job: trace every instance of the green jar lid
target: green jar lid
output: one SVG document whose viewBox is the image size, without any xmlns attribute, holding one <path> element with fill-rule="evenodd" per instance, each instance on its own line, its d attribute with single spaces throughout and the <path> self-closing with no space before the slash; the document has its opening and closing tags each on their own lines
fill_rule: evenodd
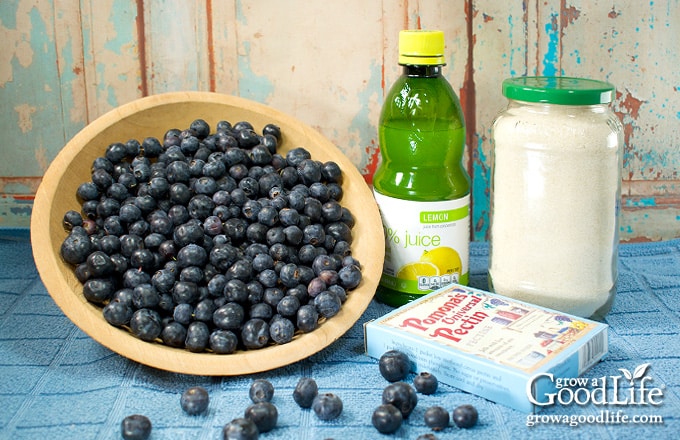
<svg viewBox="0 0 680 440">
<path fill-rule="evenodd" d="M 546 76 L 542 77 L 520 77 L 507 79 L 502 82 L 502 92 L 505 97 L 512 100 L 567 105 L 590 105 L 610 103 L 613 99 L 615 87 L 607 82 L 582 78 Z"/>
</svg>

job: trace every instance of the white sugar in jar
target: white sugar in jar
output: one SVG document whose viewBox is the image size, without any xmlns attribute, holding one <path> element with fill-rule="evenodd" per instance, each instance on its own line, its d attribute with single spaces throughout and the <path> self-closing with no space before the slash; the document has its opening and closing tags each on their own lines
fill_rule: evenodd
<svg viewBox="0 0 680 440">
<path fill-rule="evenodd" d="M 500 294 L 579 316 L 600 319 L 610 310 L 616 292 L 623 136 L 621 123 L 609 107 L 615 89 L 610 83 L 580 78 L 554 77 L 520 77 L 503 81 L 503 94 L 509 100 L 507 108 L 498 115 L 493 124 L 489 277 L 490 289 Z"/>
</svg>

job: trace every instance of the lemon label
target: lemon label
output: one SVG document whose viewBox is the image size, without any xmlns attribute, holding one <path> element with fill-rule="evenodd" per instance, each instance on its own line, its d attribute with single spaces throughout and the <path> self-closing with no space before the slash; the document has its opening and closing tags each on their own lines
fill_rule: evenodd
<svg viewBox="0 0 680 440">
<path fill-rule="evenodd" d="M 425 202 L 404 200 L 386 196 L 374 190 L 374 196 L 379 207 L 382 219 L 386 250 L 382 277 L 380 283 L 383 287 L 411 294 L 425 294 L 452 283 L 467 284 L 469 275 L 469 238 L 470 228 L 469 205 L 469 195 L 459 199 L 447 201 Z"/>
</svg>

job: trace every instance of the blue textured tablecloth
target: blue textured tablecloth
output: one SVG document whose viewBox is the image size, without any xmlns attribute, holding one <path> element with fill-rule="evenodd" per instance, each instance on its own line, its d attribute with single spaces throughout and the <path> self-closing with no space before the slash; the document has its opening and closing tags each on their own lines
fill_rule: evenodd
<svg viewBox="0 0 680 440">
<path fill-rule="evenodd" d="M 527 415 L 442 384 L 434 396 L 421 396 L 415 412 L 394 436 L 380 435 L 371 425 L 372 410 L 381 403 L 381 393 L 387 382 L 380 376 L 376 360 L 364 355 L 362 324 L 392 309 L 373 302 L 355 326 L 340 340 L 304 361 L 266 373 L 237 377 L 196 377 L 159 371 L 134 363 L 106 349 L 83 333 L 64 316 L 45 290 L 34 265 L 28 233 L 0 233 L 0 427 L 1 439 L 120 439 L 120 421 L 129 414 L 142 413 L 151 419 L 153 427 L 152 439 L 221 439 L 222 425 L 241 415 L 249 403 L 248 390 L 253 378 L 268 378 L 276 388 L 273 402 L 279 409 L 278 426 L 260 439 L 336 439 L 389 438 L 412 439 L 430 431 L 424 424 L 423 413 L 429 406 L 440 405 L 450 409 L 467 402 L 479 408 L 479 424 L 472 430 L 461 430 L 454 426 L 436 434 L 438 438 L 490 438 L 499 439 L 536 438 L 677 439 L 680 432 L 680 312 L 680 240 L 655 243 L 621 245 L 620 274 L 617 298 L 612 312 L 608 315 L 610 351 L 606 359 L 587 372 L 584 377 L 622 376 L 621 368 L 632 372 L 637 366 L 648 363 L 647 375 L 653 379 L 647 385 L 662 389 L 662 404 L 641 406 L 555 405 L 540 412 L 546 422 L 527 428 Z M 314 376 L 321 390 L 337 393 L 344 401 L 344 411 L 339 419 L 329 422 L 319 421 L 310 410 L 301 410 L 290 396 L 300 376 Z M 663 417 L 663 423 L 618 424 L 597 422 L 574 427 L 549 421 L 546 416 L 593 418 L 604 410 L 637 418 Z M 181 409 L 178 401 L 183 390 L 198 384 L 208 389 L 212 400 L 206 415 L 188 416 Z M 488 247 L 483 243 L 471 244 L 471 286 L 485 289 Z M 620 387 L 629 387 L 623 379 Z"/>
</svg>

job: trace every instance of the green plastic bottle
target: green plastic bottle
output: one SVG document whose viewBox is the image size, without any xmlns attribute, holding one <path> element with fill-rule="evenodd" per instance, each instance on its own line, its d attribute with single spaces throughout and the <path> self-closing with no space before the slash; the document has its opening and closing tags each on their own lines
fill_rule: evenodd
<svg viewBox="0 0 680 440">
<path fill-rule="evenodd" d="M 469 276 L 470 198 L 470 179 L 462 163 L 465 140 L 464 118 L 459 99 L 448 82 L 441 74 L 444 64 L 444 36 L 442 31 L 406 30 L 399 33 L 399 64 L 403 66 L 403 73 L 389 91 L 382 109 L 379 122 L 379 138 L 381 162 L 373 178 L 374 195 L 382 216 L 386 247 L 386 253 L 383 272 L 376 295 L 377 300 L 392 306 L 399 306 L 450 283 L 467 284 Z"/>
</svg>

